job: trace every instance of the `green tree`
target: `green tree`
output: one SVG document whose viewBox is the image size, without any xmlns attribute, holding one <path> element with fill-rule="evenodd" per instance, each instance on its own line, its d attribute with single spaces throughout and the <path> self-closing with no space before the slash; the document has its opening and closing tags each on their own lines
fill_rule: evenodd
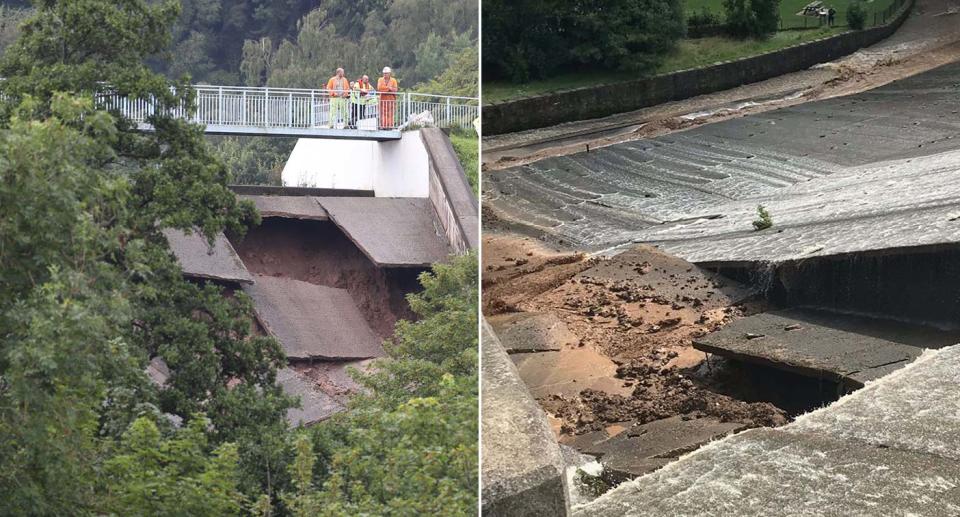
<svg viewBox="0 0 960 517">
<path fill-rule="evenodd" d="M 210 422 L 202 417 L 192 419 L 189 425 L 167 438 L 163 437 L 156 424 L 150 419 L 141 417 L 136 420 L 124 434 L 117 449 L 104 466 L 104 479 L 107 486 L 105 495 L 98 505 L 105 512 L 116 515 L 172 516 L 183 515 L 239 515 L 248 503 L 238 488 L 238 453 L 235 445 L 227 443 L 210 450 L 205 428 Z"/>
<path fill-rule="evenodd" d="M 865 26 L 867 16 L 867 12 L 862 3 L 858 0 L 854 0 L 849 5 L 846 14 L 846 19 L 849 27 L 854 30 L 862 30 Z"/>
<path fill-rule="evenodd" d="M 387 349 L 391 359 L 377 363 L 374 373 L 356 375 L 369 391 L 354 397 L 349 410 L 311 429 L 312 443 L 299 439 L 292 469 L 295 489 L 284 496 L 287 507 L 306 515 L 473 515 L 476 511 L 478 413 L 477 408 L 478 382 L 477 368 L 478 278 L 475 253 L 434 267 L 419 278 L 425 290 L 407 297 L 419 320 L 400 322 Z"/>
<path fill-rule="evenodd" d="M 779 0 L 724 0 L 724 8 L 726 15 L 727 31 L 733 36 L 739 38 L 766 38 L 773 34 L 777 31 L 779 19 Z"/>
<path fill-rule="evenodd" d="M 286 361 L 275 340 L 252 336 L 252 312 L 246 297 L 225 298 L 217 285 L 186 282 L 160 231 L 164 228 L 196 229 L 211 237 L 224 230 L 240 233 L 258 218 L 251 204 L 239 202 L 227 187 L 229 172 L 210 150 L 199 127 L 167 116 L 162 108 L 152 119 L 156 132 L 137 133 L 130 122 L 96 109 L 91 100 L 105 83 L 121 94 L 153 97 L 165 108 L 191 100 L 192 90 L 152 72 L 145 63 L 162 52 L 170 40 L 170 25 L 177 16 L 176 5 L 135 0 L 42 1 L 0 63 L 2 101 L 0 123 L 4 127 L 0 187 L 0 299 L 0 376 L 22 380 L 23 390 L 0 392 L 0 405 L 21 411 L 0 411 L 5 429 L 22 424 L 24 431 L 41 431 L 43 422 L 59 422 L 54 436 L 6 442 L 12 458 L 34 458 L 48 448 L 71 446 L 71 442 L 56 443 L 57 436 L 88 439 L 60 461 L 73 463 L 73 469 L 51 461 L 51 468 L 66 473 L 77 473 L 90 458 L 80 456 L 78 451 L 95 451 L 96 438 L 118 438 L 135 418 L 151 407 L 191 420 L 197 411 L 205 412 L 213 422 L 211 437 L 216 443 L 237 442 L 244 488 L 254 494 L 285 473 L 280 446 L 265 451 L 260 435 L 284 430 L 283 415 L 290 402 L 275 384 L 276 368 Z M 55 321 L 57 305 L 78 312 L 76 325 L 53 334 L 48 355 L 25 354 L 23 345 L 44 335 L 42 321 Z M 27 468 L 25 478 L 5 487 L 18 492 L 21 501 L 36 501 L 55 485 L 46 478 L 56 470 Z M 150 356 L 161 356 L 171 367 L 170 383 L 159 393 L 147 384 L 142 369 Z M 90 486 L 95 476 L 76 475 L 72 499 L 80 509 L 95 494 Z M 47 320 L 22 321 L 19 304 L 47 300 L 34 310 Z M 77 406 L 77 417 L 61 418 L 51 410 Z M 18 394 L 47 401 L 25 406 Z M 78 380 L 63 380 L 70 368 L 77 368 Z M 52 498 L 43 504 L 67 504 L 67 499 Z M 73 382 L 83 382 L 83 390 L 72 388 Z M 90 364 L 88 371 L 75 365 Z"/>
<path fill-rule="evenodd" d="M 483 45 L 485 79 L 509 78 L 518 82 L 553 75 L 566 66 L 588 66 L 650 73 L 675 46 L 685 28 L 680 0 L 579 0 L 570 2 L 554 0 L 547 2 L 493 0 L 489 6 L 485 3 L 483 13 L 484 32 Z"/>
</svg>

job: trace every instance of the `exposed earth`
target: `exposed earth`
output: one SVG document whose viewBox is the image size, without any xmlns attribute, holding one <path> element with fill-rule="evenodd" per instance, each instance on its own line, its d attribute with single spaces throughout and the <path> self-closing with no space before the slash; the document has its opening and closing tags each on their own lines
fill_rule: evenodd
<svg viewBox="0 0 960 517">
<path fill-rule="evenodd" d="M 800 385 L 798 401 L 783 398 L 782 390 L 769 388 L 781 379 L 706 355 L 692 348 L 692 340 L 763 308 L 751 291 L 734 282 L 644 245 L 611 258 L 591 258 L 546 246 L 535 238 L 489 233 L 483 237 L 484 311 L 531 391 L 548 414 L 559 441 L 588 453 L 610 438 L 646 435 L 675 435 L 702 418 L 693 442 L 670 445 L 676 454 L 728 433 L 759 426 L 778 426 L 786 423 L 791 415 L 810 408 L 811 399 L 820 402 L 815 386 Z M 623 468 L 621 474 L 624 479 L 644 473 L 663 464 L 662 458 L 653 463 L 646 461 Z"/>
</svg>

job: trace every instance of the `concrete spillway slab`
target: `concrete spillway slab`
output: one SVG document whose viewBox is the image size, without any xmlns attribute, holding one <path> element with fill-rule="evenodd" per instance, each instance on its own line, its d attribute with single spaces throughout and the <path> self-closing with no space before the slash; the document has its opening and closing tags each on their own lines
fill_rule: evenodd
<svg viewBox="0 0 960 517">
<path fill-rule="evenodd" d="M 605 261 L 580 273 L 577 278 L 595 281 L 608 282 L 627 282 L 643 285 L 646 291 L 654 293 L 667 300 L 680 300 L 707 309 L 730 306 L 744 301 L 755 293 L 743 285 L 677 257 L 666 253 L 654 247 L 645 245 L 637 245 L 614 256 L 611 260 Z"/>
<path fill-rule="evenodd" d="M 379 357 L 385 355 L 379 339 L 364 318 L 347 290 L 317 285 L 290 279 L 257 275 L 255 284 L 244 287 L 244 291 L 252 298 L 257 318 L 268 332 L 279 340 L 287 356 L 292 359 L 357 359 Z"/>
<path fill-rule="evenodd" d="M 239 195 L 241 199 L 252 201 L 263 218 L 282 218 L 325 221 L 329 219 L 327 212 L 319 204 L 313 196 L 282 196 L 260 195 Z"/>
<path fill-rule="evenodd" d="M 289 367 L 278 371 L 277 382 L 288 395 L 299 397 L 301 407 L 288 410 L 286 417 L 287 421 L 293 426 L 302 425 L 309 425 L 326 419 L 338 412 L 342 411 L 345 407 L 335 399 L 322 391 L 309 379 Z"/>
<path fill-rule="evenodd" d="M 823 378 L 857 387 L 907 364 L 921 354 L 921 348 L 827 326 L 825 318 L 817 319 L 802 311 L 786 310 L 759 314 L 735 321 L 716 332 L 695 340 L 694 347 L 705 352 L 772 367 L 817 378 Z"/>
<path fill-rule="evenodd" d="M 481 502 L 482 516 L 551 516 L 566 515 L 567 511 L 563 456 L 541 408 L 531 396 L 489 324 L 484 319 L 482 333 L 482 418 Z"/>
<path fill-rule="evenodd" d="M 747 260 L 778 261 L 888 247 L 956 241 L 960 232 L 950 212 L 957 211 L 960 156 L 943 154 L 955 150 L 960 132 L 960 98 L 957 94 L 960 63 L 955 63 L 865 92 L 823 100 L 711 124 L 657 138 L 628 142 L 573 155 L 551 158 L 484 176 L 484 199 L 499 216 L 588 248 L 602 248 L 634 241 L 653 242 L 692 262 Z M 759 203 L 771 211 L 775 226 L 771 231 L 754 232 L 751 226 Z"/>
<path fill-rule="evenodd" d="M 205 237 L 195 231 L 188 235 L 186 232 L 169 228 L 162 231 L 167 240 L 171 250 L 176 257 L 185 275 L 191 277 L 243 283 L 251 283 L 253 279 L 238 256 L 230 243 L 222 233 L 217 235 L 211 247 Z"/>
<path fill-rule="evenodd" d="M 710 441 L 724 437 L 743 428 L 743 424 L 720 421 L 709 417 L 695 419 L 676 416 L 632 427 L 611 438 L 580 448 L 581 452 L 594 456 L 598 456 L 605 469 L 623 480 L 632 479 L 644 474 L 654 471 L 682 455 L 689 452 Z"/>
<path fill-rule="evenodd" d="M 919 359 L 826 407 L 798 418 L 795 422 L 776 429 L 751 430 L 708 445 L 655 472 L 619 486 L 593 502 L 577 508 L 573 515 L 877 515 L 960 516 L 960 385 L 960 346 L 954 346 L 924 353 Z"/>
<path fill-rule="evenodd" d="M 960 514 L 960 463 L 934 456 L 893 449 L 883 449 L 806 433 L 789 433 L 758 428 L 712 444 L 651 474 L 621 485 L 593 502 L 576 509 L 576 516 L 644 516 L 659 515 L 684 516 L 761 515 L 906 515 L 943 516 Z"/>
<path fill-rule="evenodd" d="M 935 351 L 929 351 L 913 363 L 826 408 L 802 416 L 786 428 L 792 431 L 820 434 L 852 442 L 862 442 L 873 446 L 905 449 L 960 461 L 960 346 L 953 346 Z"/>
<path fill-rule="evenodd" d="M 445 261 L 450 253 L 449 246 L 434 222 L 433 209 L 428 198 L 353 198 L 324 197 L 317 198 L 320 204 L 329 214 L 331 220 L 379 267 L 427 267 L 434 263 Z"/>
<path fill-rule="evenodd" d="M 559 351 L 563 348 L 577 346 L 580 342 L 579 338 L 568 329 L 565 323 L 552 313 L 541 313 L 521 312 L 493 316 L 487 319 L 497 333 L 505 349 L 509 353 Z"/>
</svg>

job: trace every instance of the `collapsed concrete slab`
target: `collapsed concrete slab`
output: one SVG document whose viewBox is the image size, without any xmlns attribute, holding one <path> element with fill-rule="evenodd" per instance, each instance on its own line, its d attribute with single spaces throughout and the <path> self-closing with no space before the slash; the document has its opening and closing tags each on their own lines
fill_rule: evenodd
<svg viewBox="0 0 960 517">
<path fill-rule="evenodd" d="M 238 195 L 239 198 L 253 202 L 259 212 L 263 218 L 283 218 L 325 221 L 330 219 L 327 213 L 313 196 L 286 196 L 264 195 Z"/>
<path fill-rule="evenodd" d="M 580 273 L 577 277 L 582 280 L 608 282 L 629 282 L 643 285 L 646 290 L 670 301 L 679 300 L 705 310 L 733 305 L 744 301 L 756 293 L 752 290 L 719 274 L 696 266 L 685 260 L 648 245 L 637 245 L 617 254 L 613 259 L 603 262 Z"/>
<path fill-rule="evenodd" d="M 599 457 L 604 469 L 617 481 L 625 481 L 654 471 L 683 455 L 709 442 L 723 437 L 745 428 L 743 424 L 732 422 L 723 422 L 712 417 L 694 418 L 674 416 L 629 428 L 613 437 L 583 446 L 579 450 L 586 454 Z"/>
<path fill-rule="evenodd" d="M 564 460 L 558 444 L 539 405 L 530 395 L 490 325 L 484 319 L 482 331 L 481 367 L 482 379 L 482 418 L 481 509 L 484 516 L 561 516 L 567 514 L 567 493 L 565 485 Z"/>
<path fill-rule="evenodd" d="M 211 247 L 205 237 L 195 230 L 189 234 L 183 231 L 169 228 L 161 231 L 167 240 L 171 250 L 177 259 L 185 276 L 190 277 L 249 284 L 254 281 L 230 243 L 222 233 L 217 235 Z"/>
<path fill-rule="evenodd" d="M 360 359 L 378 357 L 385 355 L 379 339 L 365 320 L 347 290 L 328 287 L 290 279 L 257 275 L 255 284 L 244 287 L 244 291 L 252 298 L 257 318 L 265 329 L 279 340 L 287 357 L 291 359 Z"/>
<path fill-rule="evenodd" d="M 427 198 L 351 198 L 324 197 L 317 198 L 320 204 L 329 214 L 331 220 L 355 243 L 372 262 L 381 267 L 426 267 L 447 259 L 450 249 L 445 237 L 441 235 L 432 215 L 433 208 Z"/>
<path fill-rule="evenodd" d="M 278 371 L 277 382 L 288 395 L 299 397 L 301 407 L 288 410 L 286 417 L 291 426 L 308 425 L 321 421 L 346 408 L 333 397 L 322 391 L 312 381 L 290 368 L 285 368 Z"/>
<path fill-rule="evenodd" d="M 576 508 L 575 515 L 785 515 L 829 513 L 839 515 L 960 515 L 960 397 L 956 379 L 960 377 L 960 345 L 927 352 L 911 364 L 822 409 L 810 413 L 781 428 L 752 430 L 709 444 L 654 473 L 623 484 L 593 502 Z"/>
<path fill-rule="evenodd" d="M 731 322 L 725 327 L 694 341 L 694 347 L 702 351 L 843 384 L 850 388 L 861 388 L 865 382 L 883 376 L 917 358 L 923 352 L 920 348 L 829 326 L 827 317 L 816 318 L 810 313 L 798 310 L 783 310 L 759 314 Z"/>
<path fill-rule="evenodd" d="M 558 351 L 566 347 L 576 347 L 580 341 L 554 313 L 534 313 L 524 312 L 522 313 L 510 313 L 489 317 L 488 321 L 495 330 L 507 352 L 511 353 Z"/>
</svg>

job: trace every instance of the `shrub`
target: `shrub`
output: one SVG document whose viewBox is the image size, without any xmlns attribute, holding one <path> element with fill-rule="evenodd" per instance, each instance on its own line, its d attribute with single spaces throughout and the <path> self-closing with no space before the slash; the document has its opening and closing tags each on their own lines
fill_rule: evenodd
<svg viewBox="0 0 960 517">
<path fill-rule="evenodd" d="M 764 38 L 768 37 L 777 31 L 779 16 L 779 0 L 724 0 L 724 7 L 726 15 L 726 22 L 730 35 L 739 38 Z"/>
<path fill-rule="evenodd" d="M 703 27 L 719 25 L 723 22 L 722 21 L 719 15 L 710 10 L 705 7 L 701 7 L 701 9 L 689 15 L 687 19 L 687 23 L 688 27 Z"/>
<path fill-rule="evenodd" d="M 755 231 L 760 231 L 769 228 L 773 226 L 773 221 L 771 216 L 764 206 L 760 205 L 757 207 L 758 219 L 752 222 Z"/>
<path fill-rule="evenodd" d="M 852 29 L 857 30 L 861 30 L 864 28 L 867 16 L 867 12 L 862 3 L 858 0 L 855 0 L 849 4 L 846 15 L 847 24 Z"/>
</svg>

